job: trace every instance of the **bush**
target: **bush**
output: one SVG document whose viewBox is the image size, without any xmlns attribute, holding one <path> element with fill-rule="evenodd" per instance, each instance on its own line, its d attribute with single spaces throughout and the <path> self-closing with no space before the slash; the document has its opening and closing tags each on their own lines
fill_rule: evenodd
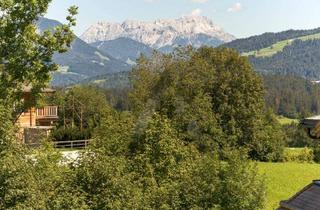
<svg viewBox="0 0 320 210">
<path fill-rule="evenodd" d="M 286 146 L 291 147 L 300 147 L 298 148 L 306 147 L 310 147 L 314 145 L 313 141 L 307 134 L 303 128 L 298 125 L 294 123 L 291 123 L 293 124 L 283 126 L 283 132 L 285 132 L 286 138 Z"/>
<path fill-rule="evenodd" d="M 283 161 L 286 162 L 295 162 L 304 163 L 309 162 L 307 163 L 313 162 L 314 158 L 314 152 L 312 149 L 306 148 L 301 149 L 293 148 L 288 148 L 284 150 Z"/>
<path fill-rule="evenodd" d="M 92 136 L 92 131 L 89 129 L 85 129 L 82 131 L 78 130 L 80 129 L 76 127 L 72 128 L 60 128 L 56 130 L 54 130 L 52 134 L 52 139 L 53 137 L 54 141 L 66 141 L 79 140 L 83 140 L 90 139 Z"/>
<path fill-rule="evenodd" d="M 313 145 L 313 150 L 314 160 L 316 163 L 320 163 L 320 143 L 317 142 L 317 143 Z"/>
</svg>

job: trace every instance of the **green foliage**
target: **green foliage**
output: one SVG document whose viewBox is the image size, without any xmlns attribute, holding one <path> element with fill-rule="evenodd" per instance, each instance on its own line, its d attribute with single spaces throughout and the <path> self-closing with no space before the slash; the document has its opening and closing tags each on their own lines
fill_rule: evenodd
<svg viewBox="0 0 320 210">
<path fill-rule="evenodd" d="M 254 148 L 249 153 L 251 158 L 256 160 L 267 161 L 279 161 L 282 159 L 285 142 L 285 135 L 280 124 L 278 122 L 271 110 L 269 110 L 264 117 L 265 117 L 263 121 L 265 123 L 262 125 L 263 131 L 259 132 L 255 140 L 250 145 Z"/>
<path fill-rule="evenodd" d="M 288 126 L 286 125 L 297 124 L 295 125 L 299 124 L 299 120 L 297 119 L 292 119 L 285 117 L 281 116 L 277 116 L 277 119 L 282 126 Z"/>
<path fill-rule="evenodd" d="M 102 117 L 101 124 L 95 131 L 93 146 L 92 144 L 93 149 L 97 150 L 106 155 L 112 155 L 117 156 L 126 154 L 130 143 L 130 141 L 134 126 L 134 119 L 132 115 L 128 112 L 119 113 L 111 109 L 105 111 Z"/>
<path fill-rule="evenodd" d="M 314 143 L 313 147 L 311 148 L 313 148 L 314 160 L 316 163 L 320 163 L 320 144 L 319 142 L 315 142 L 317 143 Z"/>
<path fill-rule="evenodd" d="M 127 160 L 121 157 L 115 157 L 103 155 L 99 153 L 94 154 L 90 153 L 85 153 L 75 169 L 75 186 L 79 186 L 85 197 L 85 202 L 89 205 L 89 209 L 146 209 L 148 205 L 147 198 L 142 197 L 142 194 L 140 186 L 136 185 L 127 167 Z"/>
<path fill-rule="evenodd" d="M 60 127 L 62 128 L 55 129 L 51 135 L 54 140 L 57 141 L 65 141 L 80 140 L 84 140 L 91 139 L 92 137 L 92 131 L 88 129 L 83 130 L 79 130 L 79 128 L 75 127 L 74 128 L 70 127 L 66 128 Z"/>
<path fill-rule="evenodd" d="M 51 72 L 57 70 L 57 65 L 52 62 L 52 56 L 57 52 L 61 53 L 66 51 L 74 37 L 70 27 L 75 25 L 75 21 L 74 16 L 77 12 L 77 8 L 72 6 L 69 10 L 70 15 L 67 18 L 68 23 L 57 28 L 53 31 L 46 31 L 42 33 L 37 33 L 37 29 L 35 23 L 47 10 L 51 0 L 20 1 L 16 0 L 9 1 L 5 0 L 1 0 L 0 5 L 0 9 L 2 14 L 0 22 L 0 56 L 2 60 L 0 67 L 0 90 L 1 94 L 0 98 L 9 103 L 16 102 L 21 98 L 21 89 L 23 85 L 32 85 L 34 93 L 39 93 L 41 89 L 47 85 L 49 81 Z"/>
<path fill-rule="evenodd" d="M 62 90 L 57 92 L 51 99 L 51 103 L 58 105 L 60 107 L 59 118 L 59 126 L 70 126 L 73 124 L 79 128 L 81 128 L 81 122 L 83 128 L 93 129 L 99 125 L 101 116 L 103 112 L 103 110 L 108 108 L 108 104 L 104 92 L 97 88 L 89 86 L 75 86 L 68 90 Z"/>
<path fill-rule="evenodd" d="M 316 29 L 310 30 L 290 30 L 282 32 L 276 33 L 265 33 L 261 35 L 249 37 L 250 38 L 239 39 L 223 45 L 225 47 L 229 47 L 235 49 L 236 49 L 240 52 L 248 52 L 258 50 L 269 47 L 279 42 L 284 41 L 286 44 L 289 40 L 301 37 L 306 36 L 317 34 L 320 32 L 319 28 Z"/>
<path fill-rule="evenodd" d="M 300 149 L 294 148 L 288 148 L 284 150 L 283 161 L 286 162 L 291 162 L 308 163 L 312 163 L 314 160 L 314 152 L 312 149 L 304 148 Z"/>
<path fill-rule="evenodd" d="M 220 180 L 222 187 L 220 193 L 219 191 L 221 202 L 220 200 L 222 209 L 263 209 L 265 202 L 265 192 L 263 179 L 257 174 L 257 166 L 251 163 L 246 161 L 246 157 L 242 157 L 241 155 L 235 154 L 230 155 L 229 151 L 229 161 L 223 166 L 219 176 L 223 178 Z"/>
<path fill-rule="evenodd" d="M 75 169 L 76 175 L 76 185 L 80 187 L 86 196 L 86 200 L 91 210 L 104 208 L 109 209 L 226 209 L 259 209 L 263 207 L 264 201 L 264 185 L 262 179 L 257 176 L 255 168 L 239 153 L 229 154 L 229 158 L 222 162 L 213 154 L 202 156 L 192 145 L 187 145 L 182 141 L 168 119 L 158 114 L 154 114 L 142 126 L 139 121 L 136 127 L 129 126 L 125 129 L 125 122 L 130 122 L 130 115 L 120 115 L 110 111 L 103 121 L 101 129 L 97 129 L 96 143 L 79 161 Z"/>
<path fill-rule="evenodd" d="M 224 147 L 244 147 L 248 148 L 252 158 L 262 160 L 276 160 L 280 158 L 283 135 L 279 126 L 273 126 L 274 121 L 267 120 L 263 99 L 264 93 L 262 82 L 259 77 L 255 74 L 247 60 L 231 49 L 216 49 L 204 47 L 196 50 L 190 48 L 179 49 L 172 54 L 163 56 L 156 54 L 151 59 L 141 58 L 131 76 L 133 88 L 129 95 L 134 113 L 142 119 L 156 111 L 168 117 L 181 138 L 188 143 L 194 144 L 201 152 L 214 151 Z"/>
<path fill-rule="evenodd" d="M 61 163 L 62 160 L 60 155 L 52 149 L 48 147 L 44 147 L 34 153 L 30 153 L 19 145 L 16 144 L 15 146 L 2 151 L 0 162 L 1 171 L 0 169 L 0 208 L 3 209 L 86 209 L 86 205 L 83 201 L 82 194 L 77 190 L 77 186 L 72 186 L 73 176 L 70 169 Z"/>
<path fill-rule="evenodd" d="M 306 117 L 311 114 L 315 114 L 319 113 L 320 109 L 320 101 L 319 97 L 320 91 L 320 87 L 305 79 L 294 76 L 267 75 L 262 75 L 263 80 L 266 91 L 265 99 L 267 106 L 273 109 L 276 114 L 295 119 Z"/>
<path fill-rule="evenodd" d="M 258 57 L 250 56 L 250 60 L 255 69 L 260 72 L 276 74 L 285 75 L 294 75 L 298 76 L 312 80 L 318 80 L 320 75 L 318 70 L 320 65 L 319 60 L 320 54 L 318 50 L 320 45 L 320 40 L 310 40 L 306 41 L 296 40 L 292 44 L 287 46 L 280 52 L 270 57 Z"/>
<path fill-rule="evenodd" d="M 319 39 L 320 37 L 320 33 L 316 33 L 316 34 L 307 35 L 305 36 L 297 37 L 293 39 L 286 40 L 280 41 L 267 48 L 259 49 L 259 51 L 254 51 L 243 53 L 244 56 L 256 55 L 254 56 L 258 57 L 267 57 L 272 56 L 277 53 L 282 51 L 284 48 L 285 47 L 292 44 L 294 42 L 292 41 L 299 40 L 303 41 Z"/>
<path fill-rule="evenodd" d="M 310 138 L 307 133 L 303 128 L 298 125 L 293 123 L 293 124 L 283 126 L 283 131 L 285 132 L 286 138 L 286 146 L 291 147 L 313 147 L 314 143 L 314 140 L 310 139 Z"/>
</svg>

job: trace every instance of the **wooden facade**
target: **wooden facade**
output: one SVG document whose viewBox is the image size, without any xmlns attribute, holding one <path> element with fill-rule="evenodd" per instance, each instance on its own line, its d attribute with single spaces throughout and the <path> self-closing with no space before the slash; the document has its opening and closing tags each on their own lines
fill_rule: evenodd
<svg viewBox="0 0 320 210">
<path fill-rule="evenodd" d="M 33 143 L 34 141 L 35 135 L 41 134 L 42 135 L 48 135 L 53 128 L 54 124 L 58 119 L 58 106 L 48 105 L 49 106 L 38 107 L 40 108 L 32 107 L 20 114 L 16 122 L 16 126 L 20 128 L 20 133 L 19 135 L 23 142 L 24 143 Z M 31 88 L 25 86 L 24 91 L 23 99 L 27 104 L 29 100 L 32 100 Z M 48 94 L 54 93 L 54 90 L 50 89 L 45 89 L 41 92 Z"/>
<path fill-rule="evenodd" d="M 42 108 L 31 108 L 27 111 L 22 113 L 18 119 L 17 121 L 17 125 L 21 128 L 25 128 L 44 127 L 48 127 L 53 126 L 54 122 L 59 119 L 58 118 L 58 106 L 46 106 Z"/>
</svg>

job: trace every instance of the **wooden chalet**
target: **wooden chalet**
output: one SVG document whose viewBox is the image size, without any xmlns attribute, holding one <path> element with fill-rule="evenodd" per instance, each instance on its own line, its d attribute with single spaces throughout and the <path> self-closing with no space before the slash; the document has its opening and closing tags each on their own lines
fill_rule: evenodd
<svg viewBox="0 0 320 210">
<path fill-rule="evenodd" d="M 320 181 L 318 180 L 317 180 L 307 186 L 287 201 L 281 201 L 278 210 L 320 210 Z"/>
<path fill-rule="evenodd" d="M 32 107 L 22 113 L 17 119 L 16 124 L 20 129 L 20 137 L 23 141 L 23 143 L 34 143 L 35 135 L 48 135 L 53 128 L 54 123 L 58 120 L 58 106 L 52 105 L 48 105 L 40 108 Z M 26 86 L 23 90 L 23 100 L 26 102 L 33 99 L 32 96 L 32 87 Z M 42 90 L 42 93 L 47 94 L 51 94 L 55 92 L 53 89 L 47 88 Z"/>
</svg>

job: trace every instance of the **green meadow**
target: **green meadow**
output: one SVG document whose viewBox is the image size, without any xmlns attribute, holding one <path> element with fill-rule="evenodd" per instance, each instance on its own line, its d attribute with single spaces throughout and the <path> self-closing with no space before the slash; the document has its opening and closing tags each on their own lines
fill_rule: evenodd
<svg viewBox="0 0 320 210">
<path fill-rule="evenodd" d="M 278 42 L 270 46 L 269 47 L 254 51 L 247 52 L 242 54 L 244 56 L 249 56 L 253 55 L 257 57 L 268 57 L 272 56 L 277 53 L 282 51 L 287 45 L 291 45 L 293 41 L 298 40 L 306 41 L 309 40 L 320 39 L 320 33 L 316 33 L 318 34 L 309 35 L 300 37 L 295 39 L 291 39 Z"/>
<path fill-rule="evenodd" d="M 281 116 L 277 116 L 277 119 L 281 125 L 289 125 L 293 123 L 294 123 L 298 124 L 299 122 L 299 120 L 297 119 L 292 119 Z"/>
<path fill-rule="evenodd" d="M 309 184 L 314 180 L 320 179 L 320 164 L 294 163 L 258 163 L 258 168 L 260 173 L 265 176 L 266 180 L 267 188 L 267 210 L 273 210 L 277 208 L 281 200 L 285 200 L 289 198 Z"/>
</svg>

